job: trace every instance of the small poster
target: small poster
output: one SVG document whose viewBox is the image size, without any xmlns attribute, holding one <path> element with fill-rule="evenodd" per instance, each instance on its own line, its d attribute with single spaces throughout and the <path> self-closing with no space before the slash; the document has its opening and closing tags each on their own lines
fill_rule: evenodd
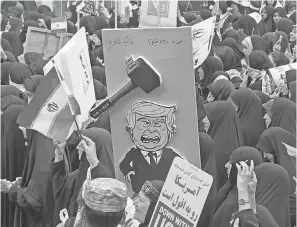
<svg viewBox="0 0 297 227">
<path fill-rule="evenodd" d="M 276 86 L 279 87 L 286 89 L 287 89 L 286 72 L 293 69 L 297 70 L 297 63 L 293 63 L 291 64 L 283 65 L 281 66 L 269 69 L 269 71 L 274 81 Z"/>
<path fill-rule="evenodd" d="M 165 180 L 173 160 L 176 156 L 183 157 L 200 168 L 200 157 L 196 99 L 193 66 L 191 27 L 182 28 L 170 28 L 162 29 L 158 28 L 142 29 L 103 29 L 103 35 L 105 67 L 107 79 L 107 89 L 109 96 L 120 93 L 124 95 L 109 109 L 116 177 L 126 183 L 131 193 L 138 193 L 146 180 Z M 134 88 L 127 94 L 123 88 L 130 88 Z"/>
<path fill-rule="evenodd" d="M 44 58 L 48 58 L 54 56 L 73 36 L 73 34 L 54 34 L 49 30 L 40 28 L 30 27 L 28 29 L 26 41 L 25 43 L 23 55 L 26 53 L 31 52 L 41 53 L 44 54 Z"/>
<path fill-rule="evenodd" d="M 159 14 L 159 4 L 160 6 L 160 16 L 166 18 L 168 18 L 169 14 L 169 1 L 156 1 L 152 0 L 154 1 L 148 1 L 148 15 L 158 16 Z"/>
<path fill-rule="evenodd" d="M 178 227 L 184 226 L 191 227 L 195 227 L 197 224 L 200 216 L 213 181 L 213 177 L 207 173 L 189 163 L 187 161 L 180 158 L 175 158 L 173 162 L 160 195 L 160 196 L 150 222 L 149 227 L 159 227 L 163 226 Z"/>
<path fill-rule="evenodd" d="M 142 3 L 140 9 L 140 21 L 139 26 L 140 28 L 151 27 L 176 27 L 177 25 L 177 7 L 178 1 L 176 0 L 170 0 L 172 1 L 164 0 L 150 0 L 146 1 L 142 1 Z"/>
<path fill-rule="evenodd" d="M 195 69 L 199 67 L 205 60 L 209 54 L 211 47 L 212 40 L 214 32 L 215 24 L 215 17 L 211 17 L 211 18 L 196 24 L 191 27 L 192 29 L 193 52 L 193 56 L 194 66 Z"/>
<path fill-rule="evenodd" d="M 86 1 L 84 2 L 85 4 L 83 8 L 82 7 L 81 11 L 89 15 L 95 15 L 96 10 L 95 5 L 95 1 L 91 1 L 93 0 L 89 1 Z"/>
</svg>

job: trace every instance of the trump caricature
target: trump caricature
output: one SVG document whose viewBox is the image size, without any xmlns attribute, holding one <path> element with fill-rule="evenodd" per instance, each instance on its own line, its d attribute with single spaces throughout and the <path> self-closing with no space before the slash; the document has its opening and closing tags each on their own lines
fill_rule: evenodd
<svg viewBox="0 0 297 227">
<path fill-rule="evenodd" d="M 126 129 L 136 147 L 132 147 L 127 153 L 119 166 L 121 171 L 129 182 L 131 183 L 133 192 L 138 193 L 145 181 L 158 180 L 165 181 L 173 160 L 178 154 L 171 148 L 165 147 L 173 137 L 175 130 L 175 115 L 176 107 L 175 105 L 169 106 L 162 105 L 147 101 L 139 101 L 133 105 L 127 115 L 127 124 Z"/>
</svg>

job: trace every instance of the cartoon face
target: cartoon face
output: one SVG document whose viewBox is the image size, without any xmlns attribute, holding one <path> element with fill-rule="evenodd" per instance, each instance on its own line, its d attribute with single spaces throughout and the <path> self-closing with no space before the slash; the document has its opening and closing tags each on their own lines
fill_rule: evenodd
<svg viewBox="0 0 297 227">
<path fill-rule="evenodd" d="M 136 146 L 140 149 L 145 151 L 149 151 L 151 152 L 160 150 L 165 147 L 169 140 L 169 132 L 168 128 L 166 124 L 166 118 L 164 117 L 149 117 L 138 114 L 136 114 L 136 123 L 134 128 L 132 132 L 133 136 L 133 140 Z"/>
</svg>

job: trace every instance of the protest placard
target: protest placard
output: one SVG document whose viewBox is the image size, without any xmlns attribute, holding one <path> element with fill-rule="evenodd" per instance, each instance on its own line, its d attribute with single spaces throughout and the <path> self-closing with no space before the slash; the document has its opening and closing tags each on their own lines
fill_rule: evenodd
<svg viewBox="0 0 297 227">
<path fill-rule="evenodd" d="M 77 11 L 78 12 L 83 13 L 83 15 L 95 15 L 96 11 L 96 2 L 92 0 L 85 0 L 81 1 L 76 1 Z"/>
<path fill-rule="evenodd" d="M 185 160 L 177 157 L 173 162 L 165 182 L 151 219 L 149 227 L 159 227 L 163 226 L 178 227 L 195 227 L 197 224 L 200 216 L 213 181 L 213 177 Z"/>
<path fill-rule="evenodd" d="M 73 36 L 73 34 L 54 34 L 49 30 L 38 28 L 33 27 L 29 27 L 27 33 L 27 35 L 24 50 L 24 54 L 28 52 L 30 52 L 43 53 L 45 58 L 48 58 L 53 56 L 70 40 Z"/>
<path fill-rule="evenodd" d="M 81 11 L 89 15 L 95 15 L 96 8 L 95 7 L 95 2 L 91 0 L 89 1 L 85 1 L 85 5 L 82 9 Z"/>
<path fill-rule="evenodd" d="M 172 1 L 164 0 L 151 0 L 147 1 L 143 1 L 141 4 L 140 11 L 140 17 L 139 26 L 140 28 L 153 27 L 176 27 L 177 25 L 177 7 L 178 1 L 176 0 L 170 0 Z"/>
<path fill-rule="evenodd" d="M 199 67 L 204 61 L 207 57 L 210 51 L 211 47 L 212 40 L 214 32 L 215 22 L 215 17 L 212 17 L 205 20 L 192 26 L 192 31 L 193 51 L 193 55 L 194 67 L 195 69 Z"/>
<path fill-rule="evenodd" d="M 197 113 L 192 51 L 191 32 L 190 26 L 181 28 L 165 28 L 135 29 L 103 30 L 104 55 L 108 95 L 113 95 L 126 84 L 131 81 L 127 74 L 140 63 L 140 72 L 144 66 L 152 73 L 146 72 L 148 76 L 161 75 L 162 84 L 152 92 L 147 94 L 144 90 L 138 87 L 120 99 L 109 111 L 110 117 L 115 168 L 117 179 L 124 181 L 130 172 L 135 172 L 131 179 L 133 191 L 139 191 L 147 177 L 142 175 L 151 172 L 144 169 L 151 168 L 145 160 L 139 155 L 140 162 L 129 160 L 134 157 L 128 155 L 132 153 L 139 154 L 141 149 L 159 152 L 160 156 L 156 164 L 157 168 L 153 179 L 165 180 L 175 153 L 179 153 L 196 166 L 200 167 L 199 138 L 197 125 Z M 141 131 L 136 131 L 136 118 L 141 111 L 143 117 L 137 124 L 152 125 L 153 129 L 150 132 L 140 125 Z M 133 56 L 135 61 L 129 57 Z"/>
<path fill-rule="evenodd" d="M 92 106 L 96 102 L 95 97 L 93 79 L 89 56 L 88 46 L 85 33 L 85 29 L 84 27 L 79 30 L 67 44 L 58 52 L 52 60 L 53 60 L 62 76 L 64 76 L 64 79 L 69 88 L 78 102 L 81 109 L 81 114 L 82 120 L 86 120 L 88 117 L 88 113 Z M 53 62 L 51 60 L 44 68 L 45 75 L 52 66 Z"/>
<path fill-rule="evenodd" d="M 276 86 L 278 87 L 287 88 L 286 73 L 288 71 L 294 69 L 296 70 L 297 68 L 297 63 L 293 63 L 291 64 L 283 65 L 281 66 L 269 69 L 269 73 L 270 73 L 274 81 Z"/>
</svg>

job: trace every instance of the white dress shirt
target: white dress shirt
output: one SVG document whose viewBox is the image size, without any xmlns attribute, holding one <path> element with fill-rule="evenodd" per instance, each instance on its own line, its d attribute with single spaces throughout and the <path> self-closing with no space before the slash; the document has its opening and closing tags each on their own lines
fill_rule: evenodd
<svg viewBox="0 0 297 227">
<path fill-rule="evenodd" d="M 152 153 L 156 154 L 156 156 L 154 156 L 154 158 L 156 162 L 157 165 L 160 160 L 163 152 L 161 151 L 163 150 L 160 150 Z M 141 151 L 142 154 L 146 161 L 150 164 L 150 157 L 147 155 L 151 152 Z"/>
</svg>

